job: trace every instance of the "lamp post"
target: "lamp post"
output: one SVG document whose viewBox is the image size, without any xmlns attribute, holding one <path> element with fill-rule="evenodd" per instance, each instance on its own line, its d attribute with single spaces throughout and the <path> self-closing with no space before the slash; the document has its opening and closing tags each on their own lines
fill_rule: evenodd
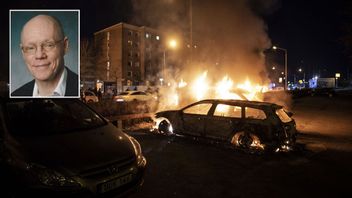
<svg viewBox="0 0 352 198">
<path fill-rule="evenodd" d="M 163 55 L 163 61 L 162 76 L 163 79 L 166 79 L 166 73 L 165 75 L 166 69 L 166 52 L 167 48 L 174 49 L 178 48 L 177 47 L 177 41 L 174 39 L 169 40 L 166 44 L 166 47 L 164 48 Z"/>
<path fill-rule="evenodd" d="M 335 73 L 335 80 L 336 78 L 335 88 L 338 88 L 338 79 L 340 78 L 341 74 L 339 73 Z"/>
<path fill-rule="evenodd" d="M 278 50 L 276 49 L 284 51 L 285 59 L 285 73 L 284 71 L 285 75 L 285 81 L 284 90 L 287 90 L 287 84 L 288 80 L 287 75 L 288 77 L 287 72 L 287 49 L 282 48 L 275 46 L 271 47 L 275 50 Z"/>
<path fill-rule="evenodd" d="M 299 67 L 298 72 L 302 73 L 303 71 L 303 81 L 304 89 L 306 87 L 305 84 L 306 83 L 305 80 L 305 70 L 301 68 L 300 69 Z M 300 76 L 301 76 L 301 75 L 300 74 Z"/>
</svg>

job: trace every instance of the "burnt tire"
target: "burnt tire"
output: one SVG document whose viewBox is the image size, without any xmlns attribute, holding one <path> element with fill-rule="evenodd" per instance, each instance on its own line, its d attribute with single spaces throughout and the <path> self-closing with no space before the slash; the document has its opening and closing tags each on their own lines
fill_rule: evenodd
<svg viewBox="0 0 352 198">
<path fill-rule="evenodd" d="M 159 123 L 158 128 L 159 133 L 167 135 L 172 133 L 173 132 L 169 130 L 171 125 L 167 120 L 163 120 Z"/>
<path fill-rule="evenodd" d="M 237 148 L 242 150 L 246 152 L 253 153 L 261 153 L 265 150 L 263 145 L 262 144 L 260 137 L 252 133 L 241 131 L 242 132 L 237 132 L 233 137 L 231 141 L 232 144 Z"/>
</svg>

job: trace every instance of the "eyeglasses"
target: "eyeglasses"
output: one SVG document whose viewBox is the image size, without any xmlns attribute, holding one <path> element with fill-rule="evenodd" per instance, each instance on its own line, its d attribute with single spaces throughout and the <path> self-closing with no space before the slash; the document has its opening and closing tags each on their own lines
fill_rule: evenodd
<svg viewBox="0 0 352 198">
<path fill-rule="evenodd" d="M 39 45 L 43 51 L 48 52 L 49 52 L 55 49 L 58 43 L 59 43 L 63 41 L 63 39 L 56 41 L 48 41 L 44 42 Z M 37 45 L 33 45 L 23 46 L 21 44 L 21 48 L 24 53 L 32 55 L 36 53 L 38 48 L 38 46 Z"/>
</svg>

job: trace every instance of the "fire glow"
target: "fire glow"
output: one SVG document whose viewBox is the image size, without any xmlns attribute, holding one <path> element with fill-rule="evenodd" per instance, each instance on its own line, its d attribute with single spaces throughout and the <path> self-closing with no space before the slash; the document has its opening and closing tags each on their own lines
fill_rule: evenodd
<svg viewBox="0 0 352 198">
<path fill-rule="evenodd" d="M 236 84 L 234 82 L 227 74 L 222 79 L 217 82 L 213 83 L 209 80 L 208 73 L 209 72 L 205 71 L 203 73 L 194 78 L 193 82 L 188 83 L 183 79 L 176 83 L 175 90 L 171 93 L 170 91 L 167 95 L 167 99 L 163 101 L 168 104 L 164 104 L 164 107 L 173 108 L 178 107 L 182 104 L 181 100 L 187 100 L 185 104 L 197 101 L 204 99 L 226 99 L 247 100 L 251 100 L 262 101 L 262 93 L 268 91 L 268 87 L 253 83 L 247 78 L 245 82 Z"/>
<path fill-rule="evenodd" d="M 200 77 L 196 78 L 195 82 L 192 84 L 192 88 L 191 88 L 194 94 L 195 94 L 195 98 L 198 100 L 204 99 L 204 97 L 208 91 L 209 88 L 207 80 L 207 71 L 205 71 Z"/>
</svg>

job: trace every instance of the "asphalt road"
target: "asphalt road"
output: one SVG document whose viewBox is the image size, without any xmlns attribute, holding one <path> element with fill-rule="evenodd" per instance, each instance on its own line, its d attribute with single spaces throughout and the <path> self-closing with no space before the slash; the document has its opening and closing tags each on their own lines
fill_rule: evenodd
<svg viewBox="0 0 352 198">
<path fill-rule="evenodd" d="M 293 101 L 291 110 L 297 123 L 297 127 L 300 132 L 298 139 L 299 149 L 295 152 L 279 154 L 251 155 L 216 145 L 197 142 L 181 138 L 172 138 L 153 134 L 146 132 L 130 132 L 141 144 L 148 161 L 148 165 L 143 186 L 129 197 L 133 197 L 244 197 L 350 197 L 352 193 L 350 189 L 350 181 L 352 173 L 352 108 L 351 97 L 347 95 L 330 98 L 317 96 L 300 98 Z"/>
</svg>

